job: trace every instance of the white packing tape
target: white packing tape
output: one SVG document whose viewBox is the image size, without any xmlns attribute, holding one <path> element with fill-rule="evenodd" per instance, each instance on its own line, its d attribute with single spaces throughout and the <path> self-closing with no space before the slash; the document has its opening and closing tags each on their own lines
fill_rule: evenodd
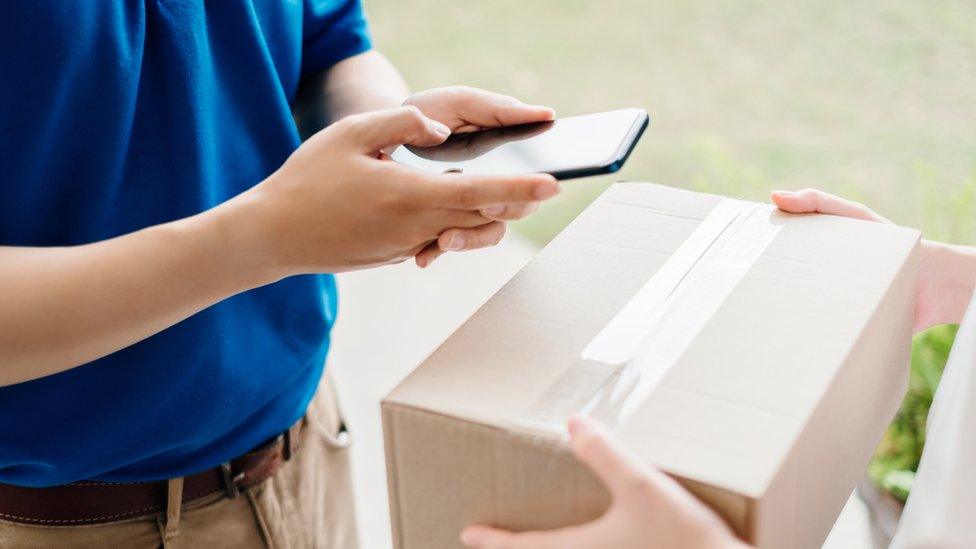
<svg viewBox="0 0 976 549">
<path fill-rule="evenodd" d="M 626 420 L 645 400 L 692 343 L 709 320 L 777 235 L 782 225 L 771 220 L 772 206 L 723 198 L 657 272 L 597 335 L 583 351 L 579 361 L 569 367 L 539 399 L 524 422 L 533 427 L 561 431 L 568 416 L 579 412 L 592 415 L 614 427 Z"/>
</svg>

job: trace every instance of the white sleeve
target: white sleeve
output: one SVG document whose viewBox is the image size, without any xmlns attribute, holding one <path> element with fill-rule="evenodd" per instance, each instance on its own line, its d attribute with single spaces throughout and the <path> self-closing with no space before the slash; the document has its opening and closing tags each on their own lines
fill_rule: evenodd
<svg viewBox="0 0 976 549">
<path fill-rule="evenodd" d="M 892 549 L 976 548 L 976 300 L 972 300 L 959 330 L 930 412 L 925 446 L 915 481 L 892 545 Z"/>
</svg>

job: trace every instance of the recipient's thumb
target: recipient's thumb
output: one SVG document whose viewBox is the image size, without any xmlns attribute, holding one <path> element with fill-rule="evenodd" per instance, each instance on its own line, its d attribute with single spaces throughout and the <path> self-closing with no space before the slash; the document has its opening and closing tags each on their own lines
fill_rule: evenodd
<svg viewBox="0 0 976 549">
<path fill-rule="evenodd" d="M 352 126 L 355 141 L 365 152 L 373 152 L 403 144 L 422 146 L 432 146 L 444 142 L 451 133 L 450 127 L 427 117 L 417 108 L 410 105 L 397 108 L 360 114 L 355 117 Z"/>
</svg>

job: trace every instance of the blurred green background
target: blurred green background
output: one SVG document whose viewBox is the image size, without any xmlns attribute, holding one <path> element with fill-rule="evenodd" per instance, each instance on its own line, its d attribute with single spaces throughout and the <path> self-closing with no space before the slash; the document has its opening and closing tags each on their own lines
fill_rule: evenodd
<svg viewBox="0 0 976 549">
<path fill-rule="evenodd" d="M 976 1 L 934 1 L 830 0 L 797 2 L 674 0 L 450 0 L 365 0 L 377 44 L 399 67 L 414 90 L 460 83 L 512 94 L 526 101 L 553 106 L 561 116 L 640 105 L 649 111 L 653 122 L 623 171 L 613 176 L 566 182 L 562 195 L 516 229 L 543 245 L 610 183 L 618 179 L 643 180 L 763 201 L 773 188 L 819 187 L 866 203 L 898 223 L 922 228 L 928 237 L 972 244 L 976 238 Z M 872 476 L 898 494 L 907 486 L 923 440 L 924 417 L 954 332 L 942 327 L 916 338 L 911 392 L 872 469 Z"/>
<path fill-rule="evenodd" d="M 377 45 L 397 64 L 414 90 L 460 82 L 511 94 L 527 101 L 551 105 L 563 116 L 640 105 L 650 112 L 653 123 L 623 171 L 613 177 L 569 182 L 561 198 L 518 227 L 538 242 L 546 242 L 610 182 L 619 178 L 648 181 L 763 200 L 771 188 L 821 187 L 867 203 L 899 223 L 921 227 L 933 237 L 969 241 L 973 239 L 976 200 L 976 4 L 971 1 L 894 2 L 881 0 L 788 2 L 669 0 L 490 0 L 366 0 Z"/>
</svg>

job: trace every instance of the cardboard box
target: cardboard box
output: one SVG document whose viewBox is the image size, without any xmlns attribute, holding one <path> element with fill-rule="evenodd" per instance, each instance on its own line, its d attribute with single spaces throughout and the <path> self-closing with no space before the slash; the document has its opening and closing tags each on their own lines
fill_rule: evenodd
<svg viewBox="0 0 976 549">
<path fill-rule="evenodd" d="M 605 489 L 566 449 L 560 431 L 564 418 L 582 407 L 611 424 L 626 447 L 670 474 L 719 512 L 741 537 L 762 547 L 820 547 L 855 485 L 906 390 L 920 234 L 904 228 L 832 216 L 783 214 L 767 206 L 648 184 L 622 183 L 613 185 L 386 398 L 382 404 L 394 546 L 407 549 L 459 547 L 458 534 L 469 523 L 489 523 L 517 530 L 564 527 L 598 517 L 609 503 Z"/>
</svg>

